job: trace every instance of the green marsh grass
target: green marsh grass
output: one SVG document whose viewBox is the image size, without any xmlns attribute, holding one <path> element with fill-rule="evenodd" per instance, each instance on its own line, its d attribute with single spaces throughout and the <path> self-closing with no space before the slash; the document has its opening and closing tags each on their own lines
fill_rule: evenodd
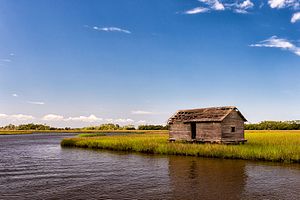
<svg viewBox="0 0 300 200">
<path fill-rule="evenodd" d="M 245 136 L 248 141 L 245 145 L 201 144 L 176 142 L 172 143 L 168 142 L 168 134 L 165 132 L 161 132 L 141 134 L 119 135 L 95 137 L 82 137 L 70 138 L 62 140 L 61 145 L 65 147 L 76 147 L 98 149 L 104 149 L 120 151 L 127 151 L 157 154 L 195 156 L 217 158 L 233 159 L 260 160 L 277 162 L 300 163 L 300 131 L 246 131 Z"/>
<path fill-rule="evenodd" d="M 24 134 L 31 134 L 34 132 L 30 131 L 26 131 L 28 130 L 22 131 L 24 130 L 20 131 L 15 130 L 17 131 L 10 131 L 12 130 L 6 131 L 2 130 L 4 131 L 0 131 L 0 135 L 9 135 Z"/>
<path fill-rule="evenodd" d="M 103 133 L 83 133 L 76 135 L 79 137 L 97 137 L 104 136 L 107 134 Z"/>
</svg>

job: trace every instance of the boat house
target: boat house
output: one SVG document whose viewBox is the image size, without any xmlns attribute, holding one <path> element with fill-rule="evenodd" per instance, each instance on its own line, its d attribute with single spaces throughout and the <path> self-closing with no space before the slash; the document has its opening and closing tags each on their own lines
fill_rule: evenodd
<svg viewBox="0 0 300 200">
<path fill-rule="evenodd" d="M 184 110 L 180 110 L 176 112 L 173 116 L 169 118 L 168 122 L 169 128 L 169 140 L 172 141 L 179 140 L 184 141 L 199 142 L 222 143 L 243 143 L 247 141 L 244 138 L 244 124 L 247 120 L 236 107 L 232 106 L 226 106 L 224 107 L 215 107 L 195 109 Z"/>
</svg>

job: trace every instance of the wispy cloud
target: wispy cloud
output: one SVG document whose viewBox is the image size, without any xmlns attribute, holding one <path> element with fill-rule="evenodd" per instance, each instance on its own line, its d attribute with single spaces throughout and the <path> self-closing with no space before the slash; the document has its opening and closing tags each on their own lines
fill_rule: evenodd
<svg viewBox="0 0 300 200">
<path fill-rule="evenodd" d="M 11 59 L 7 59 L 3 58 L 1 59 L 0 60 L 0 61 L 5 62 L 11 62 Z"/>
<path fill-rule="evenodd" d="M 132 114 L 141 115 L 145 115 L 154 114 L 154 112 L 147 111 L 137 110 L 135 111 L 131 111 Z"/>
<path fill-rule="evenodd" d="M 196 14 L 208 12 L 210 10 L 207 8 L 201 7 L 198 7 L 194 8 L 190 10 L 185 11 L 184 13 L 187 14 L 191 14 L 189 15 L 193 14 Z"/>
<path fill-rule="evenodd" d="M 113 32 L 119 32 L 129 34 L 131 34 L 131 31 L 117 27 L 100 27 L 94 26 L 93 29 L 98 31 Z"/>
<path fill-rule="evenodd" d="M 46 114 L 48 115 L 44 115 L 41 119 L 45 121 L 59 121 L 72 122 L 70 121 L 77 122 L 84 122 L 88 123 L 99 122 L 106 122 L 104 121 L 111 123 L 132 123 L 136 122 L 132 119 L 126 118 L 110 119 L 106 119 L 100 118 L 93 114 L 92 114 L 88 116 L 69 117 L 65 117 L 61 115 L 53 114 Z"/>
<path fill-rule="evenodd" d="M 265 40 L 261 41 L 256 44 L 252 44 L 249 46 L 254 47 L 263 47 L 274 48 L 278 48 L 283 50 L 287 50 L 299 56 L 300 56 L 300 47 L 298 47 L 290 41 L 286 39 L 278 38 L 277 36 L 273 36 Z"/>
<path fill-rule="evenodd" d="M 59 121 L 64 120 L 64 117 L 61 115 L 52 114 L 48 114 L 44 116 L 43 115 L 42 120 L 49 121 Z"/>
<path fill-rule="evenodd" d="M 275 8 L 279 9 L 289 7 L 295 8 L 295 9 L 299 8 L 300 4 L 300 1 L 298 0 L 268 0 L 268 3 L 271 8 Z"/>
<path fill-rule="evenodd" d="M 27 101 L 27 103 L 37 105 L 44 105 L 45 103 L 46 102 L 34 101 Z"/>
<path fill-rule="evenodd" d="M 191 9 L 184 12 L 186 14 L 194 14 L 203 13 L 211 11 L 218 11 L 231 10 L 237 13 L 244 13 L 242 14 L 248 13 L 248 9 L 250 9 L 254 7 L 254 3 L 250 0 L 238 1 L 233 2 L 235 3 L 224 3 L 218 0 L 198 0 L 202 5 L 202 6 Z"/>
<path fill-rule="evenodd" d="M 129 118 L 125 118 L 105 119 L 98 117 L 97 116 L 93 114 L 86 116 L 70 117 L 66 117 L 62 115 L 56 114 L 47 114 L 40 118 L 36 118 L 31 115 L 18 114 L 10 115 L 4 114 L 0 114 L 0 120 L 21 121 L 26 121 L 35 120 L 35 122 L 39 122 L 43 123 L 47 120 L 47 123 L 54 122 L 65 122 L 69 123 L 73 122 L 80 123 L 115 123 L 124 125 L 129 124 L 136 124 L 136 125 L 140 124 L 144 124 L 147 122 L 144 120 L 139 120 L 135 121 L 135 120 Z"/>
<path fill-rule="evenodd" d="M 295 23 L 300 20 L 300 12 L 296 12 L 298 13 L 294 13 L 291 19 L 291 23 Z"/>
<path fill-rule="evenodd" d="M 11 95 L 14 97 L 18 97 L 18 94 L 15 93 Z"/>
<path fill-rule="evenodd" d="M 137 121 L 137 124 L 146 124 L 146 121 L 144 120 L 141 120 Z"/>
<path fill-rule="evenodd" d="M 101 118 L 99 118 L 92 114 L 88 116 L 71 117 L 70 117 L 64 120 L 69 121 L 74 121 L 89 122 L 98 122 L 104 120 Z"/>
<path fill-rule="evenodd" d="M 225 8 L 223 4 L 218 0 L 200 0 L 198 1 L 206 4 L 212 9 L 215 10 L 225 10 Z"/>
<path fill-rule="evenodd" d="M 30 115 L 18 114 L 10 115 L 4 114 L 0 114 L 0 119 L 5 120 L 9 120 L 16 121 L 14 120 L 23 121 L 36 119 L 34 117 Z"/>
<path fill-rule="evenodd" d="M 104 120 L 109 123 L 134 123 L 134 120 L 127 118 L 128 119 L 122 118 L 116 119 L 108 118 Z"/>
<path fill-rule="evenodd" d="M 252 0 L 246 0 L 241 3 L 237 3 L 234 5 L 233 6 L 234 11 L 238 13 L 248 13 L 248 9 L 250 9 L 254 7 L 254 3 L 252 2 L 250 1 Z"/>
<path fill-rule="evenodd" d="M 126 119 L 125 119 L 120 118 L 113 121 L 116 123 L 134 123 L 134 120 L 128 118 Z"/>
<path fill-rule="evenodd" d="M 103 119 L 96 116 L 92 114 L 88 116 L 69 117 L 65 117 L 61 115 L 53 114 L 47 114 L 42 117 L 42 120 L 49 121 L 69 121 L 86 122 L 99 122 L 103 121 Z"/>
</svg>

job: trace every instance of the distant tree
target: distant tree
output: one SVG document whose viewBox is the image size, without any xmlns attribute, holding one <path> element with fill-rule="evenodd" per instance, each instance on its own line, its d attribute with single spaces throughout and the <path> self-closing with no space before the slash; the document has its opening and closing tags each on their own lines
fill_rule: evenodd
<svg viewBox="0 0 300 200">
<path fill-rule="evenodd" d="M 18 126 L 17 125 L 15 129 L 18 130 L 50 130 L 51 127 L 45 124 L 35 124 L 32 123 L 28 124 L 22 124 Z"/>
<path fill-rule="evenodd" d="M 137 127 L 139 128 L 137 129 L 142 130 L 168 130 L 168 126 L 158 125 L 141 125 Z"/>
<path fill-rule="evenodd" d="M 252 124 L 245 124 L 245 129 L 248 130 L 300 130 L 300 122 L 299 120 L 296 120 L 292 121 L 263 121 L 258 123 Z"/>
<path fill-rule="evenodd" d="M 16 128 L 16 126 L 12 124 L 9 124 L 9 125 L 2 127 L 2 129 L 7 130 L 15 130 Z"/>
<path fill-rule="evenodd" d="M 135 130 L 137 129 L 133 126 L 135 125 L 126 125 L 128 126 L 123 126 L 122 129 L 125 130 Z"/>
<path fill-rule="evenodd" d="M 116 124 L 109 123 L 107 124 L 102 124 L 98 126 L 92 126 L 81 128 L 84 130 L 122 130 L 122 127 L 120 125 Z"/>
</svg>

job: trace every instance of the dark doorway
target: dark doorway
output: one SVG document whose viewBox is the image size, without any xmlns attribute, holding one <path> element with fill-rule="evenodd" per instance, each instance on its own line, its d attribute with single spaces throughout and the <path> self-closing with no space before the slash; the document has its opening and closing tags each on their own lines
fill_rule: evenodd
<svg viewBox="0 0 300 200">
<path fill-rule="evenodd" d="M 196 139 L 196 123 L 191 123 L 191 139 Z"/>
</svg>

